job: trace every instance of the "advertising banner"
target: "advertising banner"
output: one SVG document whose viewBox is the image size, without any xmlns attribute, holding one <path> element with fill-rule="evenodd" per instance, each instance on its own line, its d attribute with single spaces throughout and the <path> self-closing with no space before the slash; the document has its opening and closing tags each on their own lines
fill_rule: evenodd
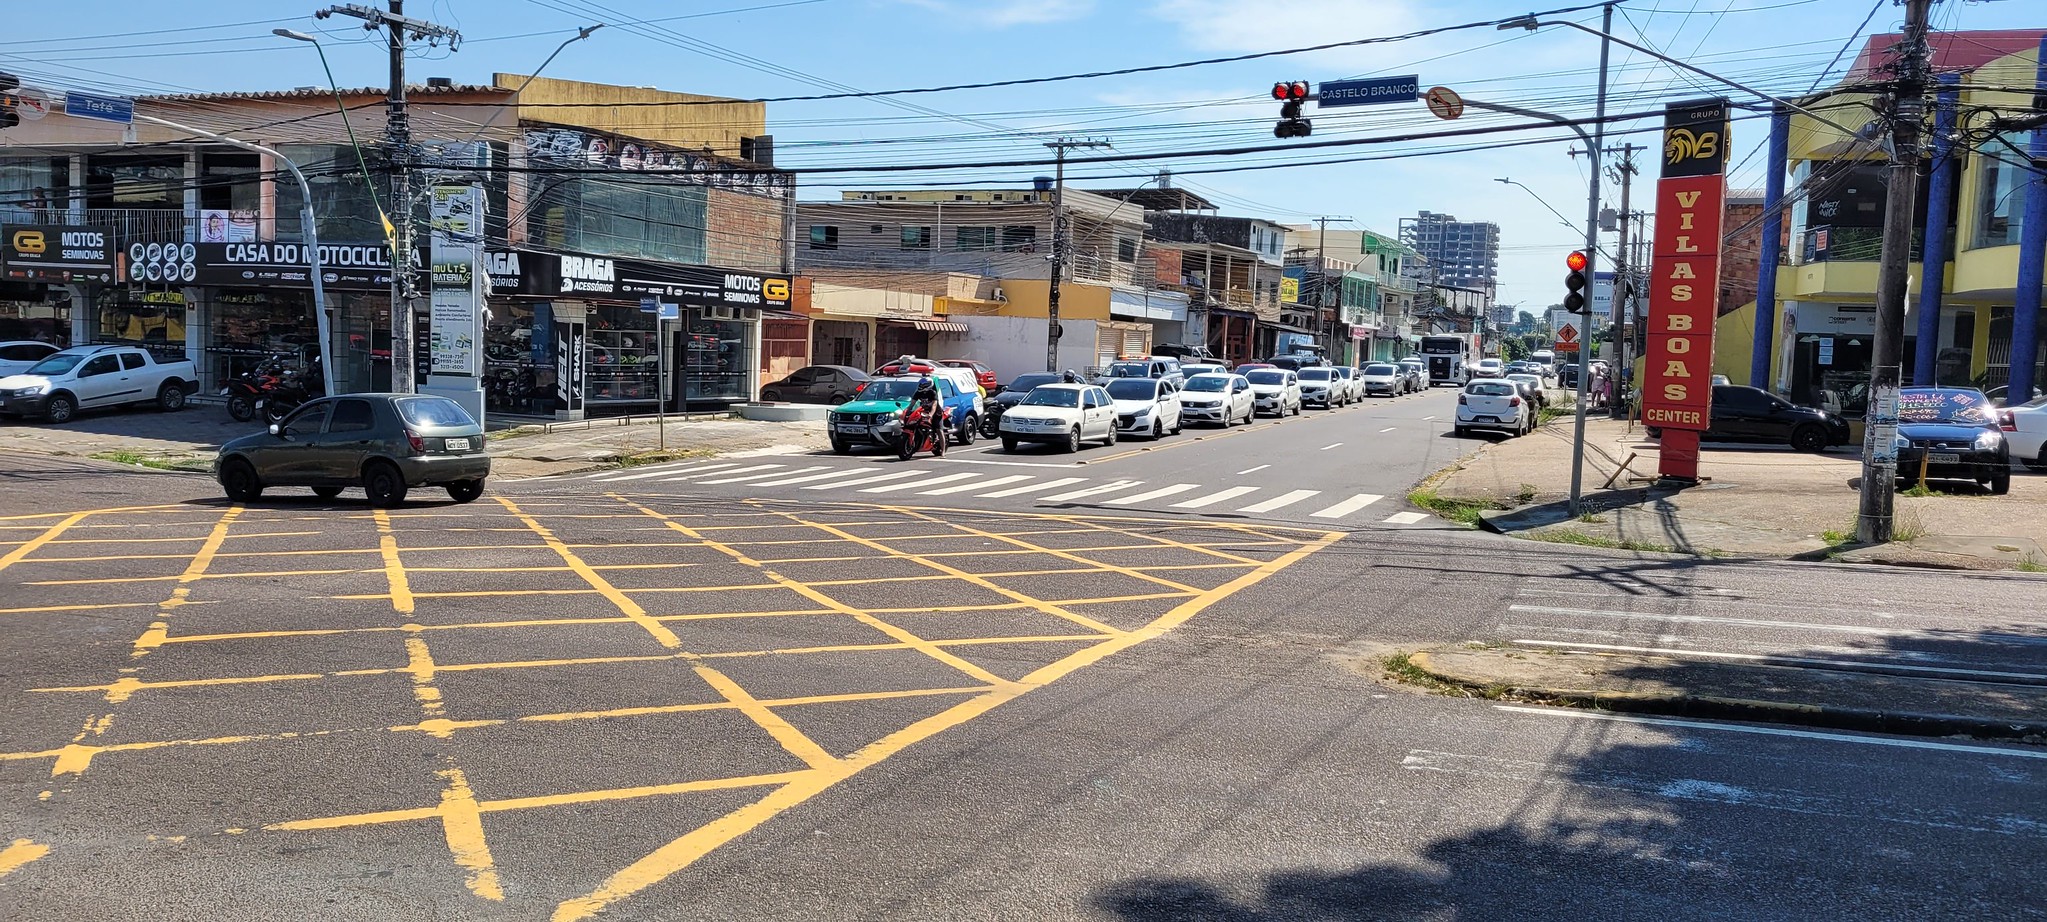
<svg viewBox="0 0 2047 922">
<path fill-rule="evenodd" d="M 311 287 L 310 251 L 304 244 L 277 242 L 223 243 L 185 243 L 133 242 L 116 255 L 116 273 L 136 282 L 225 287 Z M 388 290 L 392 281 L 392 261 L 389 247 L 382 242 L 362 244 L 320 244 L 323 284 L 330 289 L 363 290 Z M 425 257 L 415 249 L 416 262 Z"/>
<path fill-rule="evenodd" d="M 0 276 L 9 281 L 40 283 L 109 282 L 115 278 L 115 245 L 109 228 L 66 225 L 6 225 L 0 229 Z"/>
<path fill-rule="evenodd" d="M 1710 425 L 1711 369 L 1724 205 L 1728 115 L 1725 99 L 1671 105 L 1666 111 L 1661 177 L 1656 190 L 1656 225 L 1650 280 L 1642 402 L 1644 424 L 1666 430 L 1703 431 Z M 1666 448 L 1679 447 L 1677 473 L 1666 464 L 1666 475 L 1696 478 L 1696 435 L 1675 443 L 1666 439 Z M 1689 455 L 1689 474 L 1684 472 L 1684 456 Z"/>
<path fill-rule="evenodd" d="M 646 297 L 691 307 L 721 307 L 790 310 L 792 287 L 789 277 L 702 266 L 687 266 L 584 254 L 510 250 L 488 250 L 481 256 L 493 294 L 548 298 L 564 298 L 637 303 Z"/>
<path fill-rule="evenodd" d="M 435 375 L 480 377 L 481 314 L 486 283 L 479 235 L 483 226 L 484 193 L 481 185 L 441 184 L 432 187 L 429 207 L 432 247 L 429 323 L 429 372 Z"/>
<path fill-rule="evenodd" d="M 570 320 L 555 319 L 552 324 L 555 336 L 556 396 L 559 410 L 574 413 L 585 409 L 584 360 L 586 322 L 580 319 Z"/>
</svg>

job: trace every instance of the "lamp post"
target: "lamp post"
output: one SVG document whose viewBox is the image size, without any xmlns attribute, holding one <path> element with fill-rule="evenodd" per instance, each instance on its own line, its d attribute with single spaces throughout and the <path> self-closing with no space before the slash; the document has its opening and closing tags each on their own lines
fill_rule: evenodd
<svg viewBox="0 0 2047 922">
<path fill-rule="evenodd" d="M 1515 181 L 1510 178 L 1503 177 L 1494 179 L 1494 181 L 1522 188 L 1554 215 L 1558 217 L 1563 226 L 1576 230 L 1578 226 L 1552 206 L 1531 188 L 1522 183 Z"/>
</svg>

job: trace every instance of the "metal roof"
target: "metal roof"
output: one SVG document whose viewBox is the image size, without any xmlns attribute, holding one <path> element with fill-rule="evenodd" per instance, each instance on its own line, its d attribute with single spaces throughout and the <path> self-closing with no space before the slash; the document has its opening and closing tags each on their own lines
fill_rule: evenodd
<svg viewBox="0 0 2047 922">
<path fill-rule="evenodd" d="M 325 98 L 330 99 L 337 91 L 333 88 L 308 86 L 285 90 L 241 91 L 206 93 L 153 95 L 137 97 L 139 99 L 158 102 L 205 102 L 243 100 L 279 100 Z M 427 96 L 481 94 L 500 96 L 513 96 L 515 91 L 488 85 L 462 84 L 444 86 L 407 84 L 407 96 Z M 384 97 L 388 93 L 384 87 L 339 88 L 340 95 Z"/>
</svg>

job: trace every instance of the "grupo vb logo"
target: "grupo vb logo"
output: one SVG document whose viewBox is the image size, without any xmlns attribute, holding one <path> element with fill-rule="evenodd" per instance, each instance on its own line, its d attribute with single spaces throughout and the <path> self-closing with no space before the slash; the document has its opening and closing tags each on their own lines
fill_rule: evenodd
<svg viewBox="0 0 2047 922">
<path fill-rule="evenodd" d="M 10 245 L 17 253 L 39 255 L 46 252 L 48 247 L 46 235 L 40 230 L 21 230 L 16 232 L 11 236 Z"/>
<path fill-rule="evenodd" d="M 1720 137 L 1717 131 L 1695 132 L 1687 128 L 1677 128 L 1667 132 L 1664 147 L 1665 164 L 1675 165 L 1692 160 L 1707 160 L 1718 156 L 1720 148 Z"/>
</svg>

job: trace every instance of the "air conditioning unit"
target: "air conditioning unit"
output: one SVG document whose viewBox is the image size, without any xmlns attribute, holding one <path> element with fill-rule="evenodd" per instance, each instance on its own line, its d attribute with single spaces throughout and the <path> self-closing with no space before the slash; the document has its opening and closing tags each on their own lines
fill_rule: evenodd
<svg viewBox="0 0 2047 922">
<path fill-rule="evenodd" d="M 720 320 L 732 320 L 737 319 L 735 308 L 727 306 L 712 306 L 704 309 L 707 319 Z"/>
<path fill-rule="evenodd" d="M 1005 291 L 999 287 L 993 288 L 992 299 L 998 303 L 1007 303 L 1008 299 Z"/>
</svg>

